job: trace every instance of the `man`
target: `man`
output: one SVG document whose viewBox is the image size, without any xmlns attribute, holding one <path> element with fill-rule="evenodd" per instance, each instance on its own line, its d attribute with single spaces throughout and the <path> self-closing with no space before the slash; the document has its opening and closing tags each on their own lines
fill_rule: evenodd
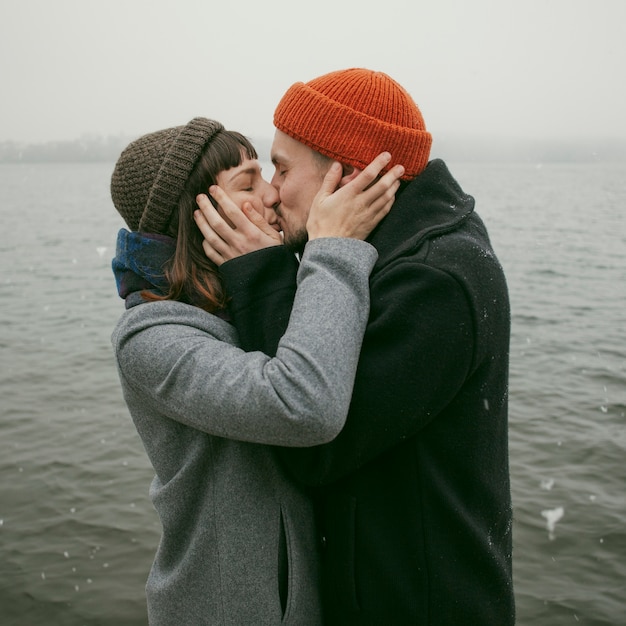
<svg viewBox="0 0 626 626">
<path fill-rule="evenodd" d="M 278 453 L 296 479 L 312 487 L 316 498 L 323 563 L 323 590 L 327 625 L 506 625 L 514 623 L 511 554 L 511 506 L 508 461 L 507 402 L 510 314 L 506 281 L 470 195 L 464 193 L 441 160 L 428 161 L 431 141 L 419 110 L 409 94 L 387 75 L 362 69 L 341 70 L 291 87 L 280 101 L 273 120 L 277 129 L 271 155 L 276 168 L 272 182 L 281 196 L 276 210 L 287 247 L 299 252 L 305 242 L 308 207 L 333 159 L 343 163 L 343 185 L 384 149 L 405 168 L 404 182 L 390 212 L 368 239 L 380 253 L 371 278 L 371 309 L 346 426 L 333 442 L 308 449 L 283 449 Z M 287 321 L 293 290 L 295 262 L 284 247 L 273 247 L 237 258 L 221 266 L 228 293 L 233 296 L 231 312 L 245 347 L 272 353 Z"/>
</svg>

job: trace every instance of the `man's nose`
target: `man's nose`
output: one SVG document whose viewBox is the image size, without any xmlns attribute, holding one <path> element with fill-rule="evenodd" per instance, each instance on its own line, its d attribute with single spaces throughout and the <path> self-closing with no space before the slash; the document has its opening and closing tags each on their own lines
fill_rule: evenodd
<svg viewBox="0 0 626 626">
<path fill-rule="evenodd" d="M 279 194 L 277 189 L 270 183 L 266 183 L 266 185 L 263 197 L 263 203 L 265 207 L 273 207 L 277 205 L 279 201 Z"/>
<path fill-rule="evenodd" d="M 279 171 L 275 170 L 270 183 L 277 191 L 279 189 L 278 180 L 278 172 Z"/>
</svg>

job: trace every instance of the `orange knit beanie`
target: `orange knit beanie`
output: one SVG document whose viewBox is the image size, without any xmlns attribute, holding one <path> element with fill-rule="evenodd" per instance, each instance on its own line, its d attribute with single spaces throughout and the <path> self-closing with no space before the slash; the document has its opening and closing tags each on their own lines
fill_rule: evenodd
<svg viewBox="0 0 626 626">
<path fill-rule="evenodd" d="M 274 114 L 274 126 L 298 141 L 335 160 L 363 169 L 383 150 L 391 152 L 392 160 L 387 169 L 396 163 L 405 166 L 404 180 L 410 180 L 422 172 L 428 162 L 432 138 L 426 129 L 420 110 L 406 90 L 386 74 L 365 69 L 354 68 L 332 72 L 305 83 L 296 83 L 289 88 L 279 103 Z"/>
</svg>

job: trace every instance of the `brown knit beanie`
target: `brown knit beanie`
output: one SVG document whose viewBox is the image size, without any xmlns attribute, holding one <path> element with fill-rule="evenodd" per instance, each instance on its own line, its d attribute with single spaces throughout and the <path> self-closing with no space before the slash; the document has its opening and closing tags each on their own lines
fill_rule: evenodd
<svg viewBox="0 0 626 626">
<path fill-rule="evenodd" d="M 341 162 L 363 169 L 382 151 L 387 150 L 392 154 L 392 161 L 387 169 L 396 163 L 405 166 L 404 180 L 410 180 L 422 172 L 428 162 L 432 138 L 426 129 L 420 110 L 406 90 L 386 74 L 365 69 L 354 68 L 332 72 L 305 83 L 296 83 L 289 88 L 275 109 L 274 122 L 276 128 L 316 151 Z"/>
<path fill-rule="evenodd" d="M 219 122 L 197 116 L 184 126 L 165 129 L 145 135 L 134 141 L 125 148 L 117 162 L 111 178 L 111 194 L 114 205 L 132 231 L 175 235 L 177 224 L 170 223 L 186 183 L 207 143 L 224 128 Z"/>
</svg>

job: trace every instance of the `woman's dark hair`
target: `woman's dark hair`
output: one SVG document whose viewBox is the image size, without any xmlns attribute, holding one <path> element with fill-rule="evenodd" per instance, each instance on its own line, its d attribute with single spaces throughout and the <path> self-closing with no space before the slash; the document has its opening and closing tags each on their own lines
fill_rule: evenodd
<svg viewBox="0 0 626 626">
<path fill-rule="evenodd" d="M 189 176 L 171 222 L 178 224 L 176 250 L 170 264 L 165 270 L 169 285 L 169 292 L 162 296 L 147 292 L 141 293 L 145 298 L 151 300 L 175 300 L 190 303 L 210 312 L 214 312 L 225 307 L 226 299 L 215 264 L 206 257 L 202 247 L 203 237 L 193 217 L 193 213 L 197 209 L 196 196 L 201 193 L 208 193 L 208 188 L 216 182 L 217 175 L 223 171 L 240 165 L 245 158 L 258 159 L 256 150 L 248 139 L 235 131 L 221 130 L 203 150 L 198 162 Z"/>
</svg>

